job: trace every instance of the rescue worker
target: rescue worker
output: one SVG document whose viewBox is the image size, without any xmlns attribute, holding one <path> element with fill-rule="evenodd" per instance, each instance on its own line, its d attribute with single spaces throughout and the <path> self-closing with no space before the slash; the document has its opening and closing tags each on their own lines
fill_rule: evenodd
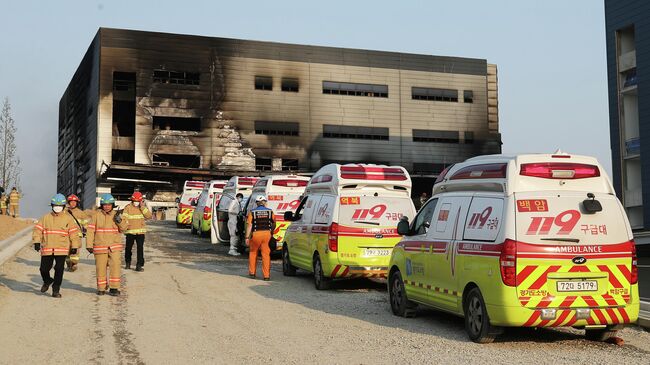
<svg viewBox="0 0 650 365">
<path fill-rule="evenodd" d="M 5 195 L 4 190 L 0 191 L 0 214 L 3 215 L 7 215 L 7 202 L 8 198 L 6 194 Z"/>
<path fill-rule="evenodd" d="M 57 298 L 61 298 L 60 290 L 65 266 L 65 259 L 68 254 L 77 254 L 80 244 L 80 239 L 78 233 L 79 229 L 70 215 L 65 213 L 66 199 L 64 195 L 60 194 L 56 194 L 51 200 L 51 206 L 52 212 L 47 214 L 40 219 L 34 228 L 32 238 L 35 251 L 40 251 L 41 255 L 40 272 L 43 280 L 43 284 L 40 290 L 43 293 L 47 292 L 52 284 L 52 297 Z M 50 275 L 50 271 L 54 264 L 54 279 Z"/>
<path fill-rule="evenodd" d="M 249 275 L 252 279 L 256 277 L 257 261 L 258 251 L 261 250 L 263 278 L 266 282 L 270 280 L 270 249 L 269 244 L 275 225 L 274 217 L 272 209 L 266 207 L 267 199 L 263 194 L 256 198 L 256 207 L 249 212 L 247 217 L 246 238 L 246 246 L 249 247 Z"/>
<path fill-rule="evenodd" d="M 120 213 L 115 210 L 115 198 L 110 194 L 103 194 L 100 199 L 100 208 L 92 215 L 88 225 L 86 246 L 89 253 L 93 253 L 95 258 L 97 281 L 97 295 L 104 295 L 107 288 L 110 288 L 109 295 L 118 297 L 121 278 L 121 252 L 124 246 L 121 233 L 126 230 L 128 223 L 126 219 L 122 217 Z M 110 273 L 107 281 L 107 269 L 110 265 Z"/>
<path fill-rule="evenodd" d="M 19 204 L 21 197 L 20 193 L 17 191 L 16 187 L 13 187 L 9 195 L 9 215 L 10 215 L 15 218 L 19 217 Z"/>
<path fill-rule="evenodd" d="M 80 199 L 74 194 L 70 194 L 67 198 L 68 207 L 67 212 L 73 219 L 79 230 L 78 235 L 83 244 L 83 242 L 86 236 L 86 232 L 89 219 L 88 213 L 82 210 L 79 206 Z M 80 259 L 79 252 L 74 253 L 70 253 L 66 260 L 66 264 L 70 272 L 73 272 L 77 270 Z"/>
<path fill-rule="evenodd" d="M 237 250 L 239 243 L 239 236 L 237 230 L 237 222 L 240 215 L 242 211 L 241 203 L 243 199 L 243 194 L 237 192 L 236 197 L 230 204 L 228 210 L 228 222 L 227 224 L 229 232 L 230 238 L 230 246 L 229 255 L 235 256 L 239 256 L 240 254 Z"/>
<path fill-rule="evenodd" d="M 146 228 L 145 227 L 145 219 L 152 219 L 152 214 L 144 204 L 142 192 L 137 191 L 130 197 L 131 203 L 124 208 L 122 216 L 127 219 L 128 225 L 125 232 L 126 236 L 125 269 L 130 269 L 131 265 L 132 251 L 135 242 L 137 245 L 137 259 L 135 271 L 143 271 L 144 262 L 144 256 L 143 247 L 145 239 Z"/>
</svg>

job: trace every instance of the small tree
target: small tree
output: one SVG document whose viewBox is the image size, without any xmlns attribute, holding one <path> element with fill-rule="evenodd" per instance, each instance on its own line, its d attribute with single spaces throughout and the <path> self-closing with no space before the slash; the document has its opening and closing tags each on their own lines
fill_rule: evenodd
<svg viewBox="0 0 650 365">
<path fill-rule="evenodd" d="M 4 187 L 7 191 L 13 187 L 19 185 L 20 179 L 20 160 L 17 154 L 16 146 L 15 142 L 16 138 L 16 129 L 14 120 L 11 115 L 11 107 L 8 98 L 5 97 L 0 115 L 0 186 Z"/>
</svg>

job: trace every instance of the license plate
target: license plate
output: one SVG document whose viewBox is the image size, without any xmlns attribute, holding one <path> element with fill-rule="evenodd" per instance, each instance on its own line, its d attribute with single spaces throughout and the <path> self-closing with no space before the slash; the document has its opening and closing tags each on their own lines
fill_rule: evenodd
<svg viewBox="0 0 650 365">
<path fill-rule="evenodd" d="M 391 250 L 389 249 L 364 249 L 363 256 L 364 257 L 379 257 L 390 256 L 391 254 Z"/>
<path fill-rule="evenodd" d="M 557 281 L 556 286 L 558 292 L 565 292 L 586 291 L 598 291 L 598 282 L 594 280 L 586 280 L 584 281 Z"/>
</svg>

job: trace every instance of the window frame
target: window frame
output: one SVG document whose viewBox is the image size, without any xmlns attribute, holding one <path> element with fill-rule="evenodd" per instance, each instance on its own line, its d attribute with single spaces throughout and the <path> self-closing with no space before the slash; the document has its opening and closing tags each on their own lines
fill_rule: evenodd
<svg viewBox="0 0 650 365">
<path fill-rule="evenodd" d="M 428 231 L 431 227 L 431 221 L 434 214 L 436 210 L 439 199 L 437 198 L 430 198 L 425 204 L 418 212 L 414 218 L 410 228 L 411 234 L 412 236 L 419 235 L 426 235 Z M 417 227 L 416 226 L 419 217 L 425 214 L 429 214 L 424 210 L 432 206 L 432 209 L 429 218 L 429 227 L 425 227 L 425 231 L 421 233 L 419 231 L 421 227 Z M 420 225 L 423 226 L 425 222 L 420 222 Z M 416 232 L 416 227 L 418 230 Z"/>
</svg>

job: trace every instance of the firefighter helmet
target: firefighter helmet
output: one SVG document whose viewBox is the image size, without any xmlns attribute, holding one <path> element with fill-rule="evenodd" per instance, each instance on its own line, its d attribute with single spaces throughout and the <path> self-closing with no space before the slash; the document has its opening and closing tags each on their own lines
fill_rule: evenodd
<svg viewBox="0 0 650 365">
<path fill-rule="evenodd" d="M 255 201 L 259 203 L 260 202 L 264 202 L 262 201 L 266 202 L 267 200 L 266 196 L 264 195 L 259 195 L 256 199 Z"/>
<path fill-rule="evenodd" d="M 114 205 L 115 203 L 115 199 L 111 194 L 107 193 L 105 194 L 103 194 L 100 198 L 100 205 L 105 205 L 110 204 Z"/>
<path fill-rule="evenodd" d="M 51 205 L 54 206 L 65 206 L 66 204 L 66 198 L 63 194 L 57 193 L 59 194 L 54 195 L 51 200 Z"/>
<path fill-rule="evenodd" d="M 69 202 L 73 201 L 80 202 L 80 199 L 75 194 L 71 194 L 67 197 L 67 201 Z"/>
<path fill-rule="evenodd" d="M 137 191 L 133 193 L 130 199 L 131 200 L 135 202 L 141 202 L 143 199 L 143 195 L 141 192 Z"/>
</svg>

